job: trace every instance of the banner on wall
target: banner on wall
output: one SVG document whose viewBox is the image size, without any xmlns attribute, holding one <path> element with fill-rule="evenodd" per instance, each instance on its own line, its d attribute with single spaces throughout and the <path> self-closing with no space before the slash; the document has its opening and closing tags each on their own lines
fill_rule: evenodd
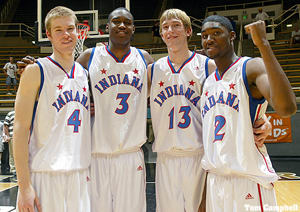
<svg viewBox="0 0 300 212">
<path fill-rule="evenodd" d="M 279 114 L 273 113 L 267 113 L 266 115 L 272 126 L 272 130 L 270 134 L 267 138 L 265 142 L 266 143 L 285 143 L 292 142 L 291 122 L 290 118 L 283 118 L 278 115 Z"/>
</svg>

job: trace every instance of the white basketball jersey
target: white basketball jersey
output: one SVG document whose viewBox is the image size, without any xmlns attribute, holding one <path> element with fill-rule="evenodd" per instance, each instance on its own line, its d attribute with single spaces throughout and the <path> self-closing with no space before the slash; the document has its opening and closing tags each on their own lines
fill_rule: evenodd
<svg viewBox="0 0 300 212">
<path fill-rule="evenodd" d="M 68 73 L 55 61 L 51 57 L 39 58 L 37 64 L 39 65 L 41 74 L 41 81 L 38 100 L 34 108 L 29 145 L 29 160 L 31 171 L 67 171 L 87 168 L 90 164 L 91 154 L 91 139 L 90 116 L 90 106 L 88 80 L 88 72 L 78 63 L 74 62 L 72 70 Z"/>
<path fill-rule="evenodd" d="M 146 63 L 142 54 L 137 48 L 131 47 L 128 53 L 119 61 L 107 46 L 101 46 L 93 49 L 90 59 L 89 66 L 89 71 L 91 82 L 91 87 L 93 95 L 95 107 L 95 119 L 92 128 L 92 153 L 113 153 L 123 151 L 127 151 L 142 146 L 146 140 L 146 122 L 147 100 L 147 74 Z"/>
<path fill-rule="evenodd" d="M 253 131 L 253 125 L 254 121 L 264 114 L 267 106 L 265 99 L 258 100 L 253 98 L 248 85 L 246 73 L 246 64 L 249 58 L 243 57 L 237 60 L 220 76 L 217 71 L 208 77 L 204 84 L 203 91 L 201 98 L 201 112 L 203 120 L 203 140 L 205 153 L 202 162 L 203 167 L 211 172 L 223 175 L 239 175 L 246 176 L 258 183 L 267 186 L 278 179 L 276 174 L 272 167 L 270 159 L 266 151 L 261 151 L 255 146 Z"/>
<path fill-rule="evenodd" d="M 178 70 L 175 70 L 168 56 L 160 59 L 152 65 L 152 78 L 150 99 L 151 111 L 151 115 L 155 139 L 153 147 L 153 151 L 158 152 L 163 152 L 170 151 L 174 152 L 181 151 L 196 151 L 202 148 L 202 138 L 201 134 L 202 128 L 202 122 L 200 112 L 200 100 L 202 85 L 208 73 L 208 58 L 199 54 L 193 53 L 183 64 Z"/>
</svg>

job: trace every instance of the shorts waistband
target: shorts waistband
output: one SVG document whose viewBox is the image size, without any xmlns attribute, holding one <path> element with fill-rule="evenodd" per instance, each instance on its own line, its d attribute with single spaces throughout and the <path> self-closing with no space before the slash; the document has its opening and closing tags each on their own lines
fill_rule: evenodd
<svg viewBox="0 0 300 212">
<path fill-rule="evenodd" d="M 93 158 L 94 157 L 101 156 L 116 156 L 124 154 L 137 152 L 141 151 L 141 148 L 139 147 L 135 147 L 131 148 L 123 150 L 110 153 L 104 153 L 96 152 L 92 153 Z"/>
</svg>

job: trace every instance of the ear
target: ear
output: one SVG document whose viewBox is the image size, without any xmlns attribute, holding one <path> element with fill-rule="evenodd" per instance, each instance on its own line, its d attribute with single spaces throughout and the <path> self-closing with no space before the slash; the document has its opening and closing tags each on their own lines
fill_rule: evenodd
<svg viewBox="0 0 300 212">
<path fill-rule="evenodd" d="M 186 30 L 187 36 L 187 37 L 191 37 L 192 35 L 192 28 L 190 28 Z"/>
<path fill-rule="evenodd" d="M 110 25 L 106 24 L 105 32 L 108 33 L 109 33 L 109 26 Z"/>
<path fill-rule="evenodd" d="M 49 40 L 53 39 L 52 38 L 51 34 L 47 29 L 46 31 L 46 35 Z"/>
<path fill-rule="evenodd" d="M 236 33 L 233 31 L 231 31 L 230 34 L 230 40 L 233 41 L 236 39 Z"/>
<path fill-rule="evenodd" d="M 135 25 L 133 25 L 132 33 L 134 34 L 135 30 Z"/>
</svg>

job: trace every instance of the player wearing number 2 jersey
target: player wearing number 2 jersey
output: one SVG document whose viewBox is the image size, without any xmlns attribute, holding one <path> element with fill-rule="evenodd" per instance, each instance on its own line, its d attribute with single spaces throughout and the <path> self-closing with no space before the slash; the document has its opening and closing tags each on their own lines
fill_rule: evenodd
<svg viewBox="0 0 300 212">
<path fill-rule="evenodd" d="M 201 115 L 203 119 L 203 133 L 204 155 L 202 161 L 203 167 L 208 170 L 207 183 L 207 210 L 211 212 L 226 212 L 249 211 L 252 207 L 263 211 L 272 208 L 276 211 L 276 201 L 273 183 L 278 179 L 265 148 L 258 148 L 253 141 L 252 127 L 254 122 L 266 109 L 267 100 L 280 116 L 289 116 L 296 112 L 296 99 L 288 80 L 274 55 L 267 39 L 264 22 L 260 21 L 245 26 L 246 32 L 250 33 L 253 41 L 260 51 L 262 58 L 255 58 L 239 57 L 235 54 L 233 44 L 235 33 L 229 20 L 222 16 L 215 15 L 204 19 L 202 27 L 202 45 L 207 55 L 215 61 L 217 69 L 205 82 L 201 98 Z"/>
<path fill-rule="evenodd" d="M 74 62 L 73 53 L 77 38 L 76 27 L 77 19 L 73 11 L 64 7 L 55 7 L 47 15 L 45 21 L 47 35 L 52 44 L 53 54 L 49 57 L 38 59 L 37 63 L 27 67 L 22 76 L 16 101 L 15 112 L 14 145 L 16 166 L 19 186 L 18 203 L 18 211 L 34 211 L 35 205 L 39 211 L 48 212 L 58 211 L 63 212 L 75 211 L 80 212 L 90 211 L 89 184 L 89 169 L 91 154 L 90 109 L 88 78 L 88 72 L 78 63 Z"/>
<path fill-rule="evenodd" d="M 92 211 L 115 212 L 130 212 L 135 211 L 142 212 L 146 212 L 146 193 L 144 157 L 140 148 L 146 141 L 146 120 L 147 98 L 147 64 L 153 61 L 147 52 L 139 50 L 130 46 L 130 41 L 134 31 L 133 18 L 130 12 L 124 8 L 118 8 L 109 15 L 107 29 L 110 35 L 109 40 L 109 45 L 86 50 L 77 60 L 89 70 L 92 91 L 94 100 L 95 110 L 94 122 L 92 128 L 92 159 L 91 168 L 92 198 Z"/>
</svg>

